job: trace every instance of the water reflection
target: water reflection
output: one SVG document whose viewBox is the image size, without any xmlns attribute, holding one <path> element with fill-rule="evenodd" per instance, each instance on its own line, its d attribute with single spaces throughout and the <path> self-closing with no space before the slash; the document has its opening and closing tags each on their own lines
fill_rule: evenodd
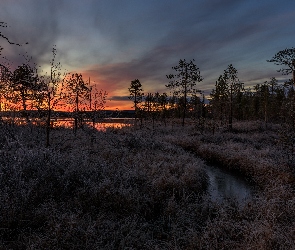
<svg viewBox="0 0 295 250">
<path fill-rule="evenodd" d="M 105 119 L 98 121 L 100 122 L 94 122 L 90 120 L 87 120 L 83 121 L 83 124 L 86 124 L 93 127 L 97 129 L 97 130 L 104 131 L 108 128 L 121 128 L 125 126 L 130 126 L 132 123 L 132 119 L 114 118 L 107 118 L 109 119 Z M 74 126 L 74 119 L 70 118 L 63 118 L 65 119 L 58 118 L 60 119 L 55 119 L 51 121 L 51 126 L 54 127 L 60 127 L 73 128 Z"/>
<path fill-rule="evenodd" d="M 212 166 L 206 166 L 206 171 L 209 177 L 209 181 L 210 183 L 208 191 L 212 201 L 221 202 L 228 198 L 232 198 L 237 200 L 239 204 L 244 203 L 252 197 L 253 193 L 253 189 L 250 184 L 243 179 L 237 176 L 231 174 L 216 167 Z"/>
<path fill-rule="evenodd" d="M 107 119 L 102 119 L 98 121 L 94 122 L 90 120 L 83 120 L 83 125 L 86 125 L 91 126 L 97 129 L 97 130 L 104 131 L 108 128 L 121 128 L 125 126 L 129 126 L 133 124 L 134 119 L 130 118 L 105 118 Z M 73 128 L 74 126 L 74 119 L 72 118 L 53 118 L 50 122 L 50 126 L 53 128 L 62 127 L 69 128 Z M 17 117 L 13 118 L 9 117 L 2 117 L 2 119 L 6 122 L 13 123 L 19 125 L 24 125 L 28 124 L 27 120 L 25 118 L 21 117 Z M 30 119 L 30 123 L 36 125 L 41 125 L 45 126 L 46 124 L 46 118 L 44 119 L 32 118 L 34 119 Z"/>
</svg>

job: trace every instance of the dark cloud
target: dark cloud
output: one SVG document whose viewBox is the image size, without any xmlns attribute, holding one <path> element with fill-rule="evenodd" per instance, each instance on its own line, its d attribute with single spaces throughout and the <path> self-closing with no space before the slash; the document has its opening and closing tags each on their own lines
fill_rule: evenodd
<svg viewBox="0 0 295 250">
<path fill-rule="evenodd" d="M 7 3 L 0 12 L 4 22 L 7 22 L 8 26 L 3 32 L 13 41 L 22 44 L 21 47 L 5 44 L 3 45 L 4 49 L 3 53 L 14 65 L 18 65 L 26 61 L 26 58 L 32 58 L 32 61 L 38 64 L 42 64 L 49 61 L 48 55 L 50 55 L 53 46 L 56 42 L 59 36 L 59 25 L 58 20 L 59 14 L 59 8 L 63 5 L 63 1 L 51 0 L 53 1 L 47 1 L 28 0 L 24 1 L 7 1 Z M 4 43 L 1 40 L 1 45 Z"/>
<path fill-rule="evenodd" d="M 129 101 L 130 102 L 129 96 L 112 96 L 110 99 L 110 100 L 115 101 Z"/>
</svg>

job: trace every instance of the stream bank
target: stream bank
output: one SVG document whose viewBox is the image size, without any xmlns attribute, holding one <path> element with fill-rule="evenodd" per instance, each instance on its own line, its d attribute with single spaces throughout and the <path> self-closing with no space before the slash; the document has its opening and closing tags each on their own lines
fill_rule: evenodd
<svg viewBox="0 0 295 250">
<path fill-rule="evenodd" d="M 213 202 L 221 203 L 226 200 L 231 199 L 236 201 L 240 205 L 244 204 L 252 199 L 254 194 L 254 187 L 248 182 L 243 178 L 237 175 L 231 173 L 215 165 L 210 165 L 206 164 L 205 170 L 209 178 L 209 184 L 207 192 Z"/>
</svg>

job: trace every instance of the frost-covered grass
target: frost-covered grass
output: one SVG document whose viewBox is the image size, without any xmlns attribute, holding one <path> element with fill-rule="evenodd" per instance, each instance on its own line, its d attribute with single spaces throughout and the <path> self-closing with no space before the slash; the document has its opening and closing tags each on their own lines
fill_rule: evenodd
<svg viewBox="0 0 295 250">
<path fill-rule="evenodd" d="M 295 184 L 295 166 L 290 163 L 280 142 L 280 133 L 281 129 L 280 125 L 270 124 L 265 128 L 264 124 L 260 122 L 235 123 L 233 131 L 229 131 L 225 128 L 219 128 L 213 135 L 212 130 L 196 131 L 193 126 L 190 127 L 175 129 L 174 134 L 167 134 L 165 140 L 170 142 L 198 155 L 207 161 L 217 163 L 221 167 L 226 168 L 243 176 L 254 183 L 258 192 L 251 202 L 241 209 L 236 210 L 230 204 L 225 204 L 221 207 L 219 207 L 217 215 L 214 219 L 208 221 L 201 237 L 197 234 L 193 245 L 197 248 L 218 249 L 293 249 L 295 244 L 295 198 L 294 194 Z"/>
<path fill-rule="evenodd" d="M 2 248 L 11 249 L 252 249 L 292 249 L 295 241 L 295 215 L 294 180 L 277 143 L 277 128 L 274 126 L 265 131 L 258 123 L 235 124 L 233 133 L 220 128 L 214 135 L 209 131 L 201 133 L 192 126 L 182 127 L 176 124 L 164 126 L 146 127 L 135 130 L 129 127 L 121 129 L 107 129 L 106 133 L 90 129 L 78 130 L 76 137 L 71 130 L 62 128 L 52 130 L 51 147 L 45 148 L 44 129 L 40 128 L 0 126 L 0 243 Z M 208 184 L 208 179 L 203 169 L 205 165 L 195 154 L 195 152 L 207 160 L 213 160 L 238 171 L 252 180 L 260 190 L 251 202 L 242 207 L 231 201 L 220 204 L 213 203 L 204 192 Z"/>
<path fill-rule="evenodd" d="M 224 167 L 247 177 L 265 191 L 269 186 L 294 184 L 295 181 L 293 171 L 295 166 L 290 165 L 283 149 L 281 146 L 279 133 L 281 129 L 279 125 L 273 125 L 269 124 L 267 130 L 262 122 L 257 122 L 240 123 L 235 123 L 233 131 L 229 131 L 226 129 L 221 129 L 213 134 L 211 131 L 204 131 L 203 133 L 193 132 L 193 128 L 186 128 L 186 134 L 175 133 L 172 137 L 168 136 L 166 140 L 171 142 L 197 154 L 209 162 L 217 163 L 222 167 Z"/>
<path fill-rule="evenodd" d="M 183 246 L 188 242 L 191 231 L 197 231 L 204 226 L 205 219 L 197 213 L 203 210 L 201 195 L 207 187 L 207 178 L 202 168 L 203 162 L 178 147 L 162 141 L 141 131 L 127 132 L 110 129 L 107 133 L 90 130 L 79 130 L 75 137 L 70 129 L 53 129 L 51 148 L 44 148 L 44 132 L 41 128 L 17 127 L 2 127 L 0 156 L 0 238 L 2 247 L 9 249 L 117 249 L 132 248 L 137 249 L 168 248 L 174 246 Z"/>
</svg>

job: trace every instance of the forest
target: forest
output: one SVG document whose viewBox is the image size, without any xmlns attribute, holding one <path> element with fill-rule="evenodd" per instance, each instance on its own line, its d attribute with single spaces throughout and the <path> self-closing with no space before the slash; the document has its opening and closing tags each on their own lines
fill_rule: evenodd
<svg viewBox="0 0 295 250">
<path fill-rule="evenodd" d="M 282 83 L 270 76 L 269 80 L 248 88 L 238 79 L 238 70 L 231 64 L 222 72 L 210 94 L 206 96 L 197 86 L 203 79 L 200 71 L 194 60 L 181 59 L 167 76 L 166 93 L 144 93 L 144 86 L 137 78 L 126 84 L 134 111 L 134 118 L 124 121 L 125 126 L 96 129 L 94 125 L 109 119 L 105 109 L 108 93 L 94 86 L 79 73 L 62 74 L 61 65 L 56 60 L 57 49 L 53 46 L 50 73 L 38 72 L 38 67 L 27 57 L 27 62 L 14 68 L 10 64 L 1 63 L 0 104 L 0 243 L 1 249 L 294 249 L 295 239 L 295 151 L 294 114 L 295 47 L 279 51 L 268 62 L 278 64 L 278 70 L 293 77 Z M 208 171 L 209 165 L 243 179 L 253 189 L 252 194 L 241 202 L 234 196 L 215 201 L 209 191 L 212 184 Z M 52 126 L 52 121 L 63 108 L 73 120 L 72 126 Z M 3 42 L 14 43 L 0 33 Z"/>
</svg>

